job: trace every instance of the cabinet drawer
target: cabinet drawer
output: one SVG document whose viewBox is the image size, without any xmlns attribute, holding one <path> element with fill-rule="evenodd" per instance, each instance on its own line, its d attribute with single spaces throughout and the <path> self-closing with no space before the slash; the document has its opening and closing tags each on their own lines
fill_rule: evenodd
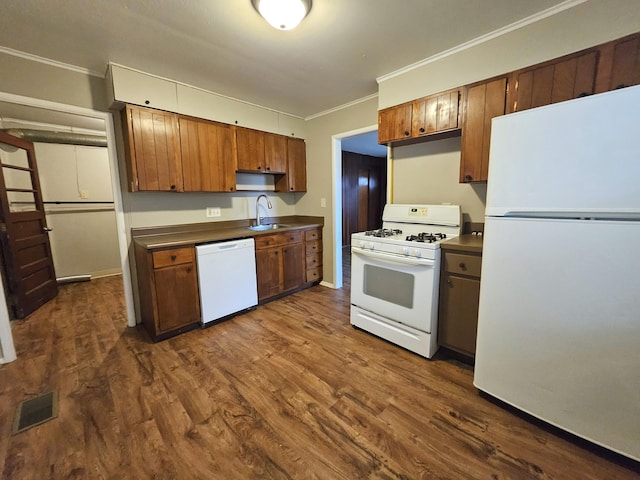
<svg viewBox="0 0 640 480">
<path fill-rule="evenodd" d="M 306 282 L 308 283 L 317 281 L 322 279 L 322 267 L 316 267 L 318 268 L 308 269 L 306 272 Z"/>
<path fill-rule="evenodd" d="M 321 230 L 317 229 L 313 229 L 315 230 L 309 230 L 305 231 L 305 241 L 309 242 L 310 241 L 319 240 L 322 238 L 322 234 Z"/>
<path fill-rule="evenodd" d="M 312 269 L 322 265 L 322 258 L 321 254 L 317 253 L 319 254 L 314 254 L 306 256 L 306 268 L 308 269 Z"/>
<path fill-rule="evenodd" d="M 181 249 L 176 249 L 157 251 L 153 252 L 153 265 L 154 269 L 175 265 L 190 263 L 194 261 L 194 248 L 179 248 Z"/>
<path fill-rule="evenodd" d="M 312 241 L 310 242 L 306 242 L 305 245 L 305 249 L 306 255 L 311 255 L 322 252 L 322 242 L 320 241 Z"/>
<path fill-rule="evenodd" d="M 256 249 L 266 248 L 275 246 L 302 242 L 302 231 L 297 231 L 291 231 L 289 232 L 271 235 L 266 235 L 256 236 L 255 241 Z"/>
<path fill-rule="evenodd" d="M 446 252 L 444 260 L 444 267 L 446 272 L 479 277 L 481 274 L 481 256 L 468 255 L 455 253 L 450 253 Z"/>
</svg>

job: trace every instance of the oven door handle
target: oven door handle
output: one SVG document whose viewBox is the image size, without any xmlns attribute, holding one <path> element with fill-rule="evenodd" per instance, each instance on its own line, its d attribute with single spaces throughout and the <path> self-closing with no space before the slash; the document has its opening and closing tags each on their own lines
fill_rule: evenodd
<svg viewBox="0 0 640 480">
<path fill-rule="evenodd" d="M 435 266 L 434 260 L 412 257 L 408 257 L 375 252 L 373 251 L 352 249 L 352 253 L 368 257 L 379 259 L 390 263 L 394 263 L 408 265 L 431 267 Z"/>
</svg>

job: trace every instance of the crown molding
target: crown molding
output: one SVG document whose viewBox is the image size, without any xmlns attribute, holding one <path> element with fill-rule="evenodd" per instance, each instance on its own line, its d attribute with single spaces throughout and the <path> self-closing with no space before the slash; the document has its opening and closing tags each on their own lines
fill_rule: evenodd
<svg viewBox="0 0 640 480">
<path fill-rule="evenodd" d="M 482 44 L 491 40 L 527 26 L 587 2 L 588 0 L 568 0 L 559 4 L 489 33 L 481 36 L 452 48 L 439 53 L 415 63 L 406 66 L 400 69 L 381 76 L 376 78 L 378 84 L 393 78 L 397 77 L 424 66 L 438 61 L 455 54 Z"/>
</svg>

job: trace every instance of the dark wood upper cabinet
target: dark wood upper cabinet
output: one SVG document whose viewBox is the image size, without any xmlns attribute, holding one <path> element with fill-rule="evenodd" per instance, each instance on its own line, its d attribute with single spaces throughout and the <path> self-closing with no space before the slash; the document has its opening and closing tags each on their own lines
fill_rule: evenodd
<svg viewBox="0 0 640 480">
<path fill-rule="evenodd" d="M 264 170 L 270 173 L 285 173 L 287 170 L 287 137 L 276 134 L 264 133 L 265 163 Z"/>
<path fill-rule="evenodd" d="M 400 145 L 414 142 L 421 137 L 425 137 L 448 132 L 459 129 L 459 88 L 421 98 L 407 103 L 384 109 L 378 112 L 378 144 L 396 144 Z"/>
<path fill-rule="evenodd" d="M 278 176 L 276 183 L 276 190 L 280 192 L 303 192 L 307 191 L 306 182 L 306 145 L 304 140 L 299 138 L 287 137 L 286 142 L 287 161 L 286 166 L 286 174 Z"/>
<path fill-rule="evenodd" d="M 125 149 L 129 178 L 129 191 L 183 191 L 178 122 L 178 115 L 168 112 L 130 105 L 126 105 L 123 114 Z"/>
<path fill-rule="evenodd" d="M 508 112 L 510 113 L 569 100 L 593 94 L 595 90 L 595 84 L 599 52 L 594 49 L 589 51 L 567 56 L 511 73 L 511 88 L 509 93 Z"/>
<path fill-rule="evenodd" d="M 378 144 L 386 144 L 395 140 L 407 139 L 411 137 L 412 133 L 412 103 L 408 103 L 399 105 L 378 111 Z"/>
<path fill-rule="evenodd" d="M 460 183 L 478 182 L 486 181 L 488 176 L 489 153 L 492 119 L 505 114 L 508 79 L 505 75 L 494 79 L 467 86 L 465 90 L 465 101 L 462 130 L 460 176 Z"/>
<path fill-rule="evenodd" d="M 236 127 L 237 161 L 237 168 L 239 171 L 258 172 L 263 172 L 265 169 L 265 155 L 264 136 L 263 132 L 255 130 L 240 127 Z"/>
<path fill-rule="evenodd" d="M 235 160 L 233 132 L 230 125 L 192 118 L 179 117 L 179 126 L 184 192 L 226 192 L 235 190 Z"/>
<path fill-rule="evenodd" d="M 600 61 L 596 86 L 596 93 L 627 87 L 640 84 L 640 34 L 635 34 L 605 44 L 600 47 Z"/>
<path fill-rule="evenodd" d="M 457 89 L 445 92 L 420 99 L 413 102 L 412 107 L 412 136 L 414 137 L 436 133 L 458 128 L 458 115 L 460 91 Z"/>
</svg>

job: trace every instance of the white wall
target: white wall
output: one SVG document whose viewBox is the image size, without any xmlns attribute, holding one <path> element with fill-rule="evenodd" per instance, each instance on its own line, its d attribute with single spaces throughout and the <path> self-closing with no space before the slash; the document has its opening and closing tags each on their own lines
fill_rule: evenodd
<svg viewBox="0 0 640 480">
<path fill-rule="evenodd" d="M 421 144 L 412 145 L 393 149 L 393 203 L 415 203 L 436 204 L 443 203 L 458 204 L 462 206 L 463 216 L 463 221 L 483 222 L 486 198 L 486 184 L 458 184 L 460 155 L 460 137 Z"/>
<path fill-rule="evenodd" d="M 486 38 L 454 51 L 448 55 L 426 60 L 419 66 L 382 77 L 379 81 L 379 108 L 384 108 L 452 88 L 458 87 L 532 65 L 640 31 L 640 5 L 637 0 L 592 0 L 582 3 L 564 2 L 573 7 L 548 17 L 536 19 L 534 23 L 513 26 L 513 30 L 506 29 L 501 34 Z"/>
</svg>

